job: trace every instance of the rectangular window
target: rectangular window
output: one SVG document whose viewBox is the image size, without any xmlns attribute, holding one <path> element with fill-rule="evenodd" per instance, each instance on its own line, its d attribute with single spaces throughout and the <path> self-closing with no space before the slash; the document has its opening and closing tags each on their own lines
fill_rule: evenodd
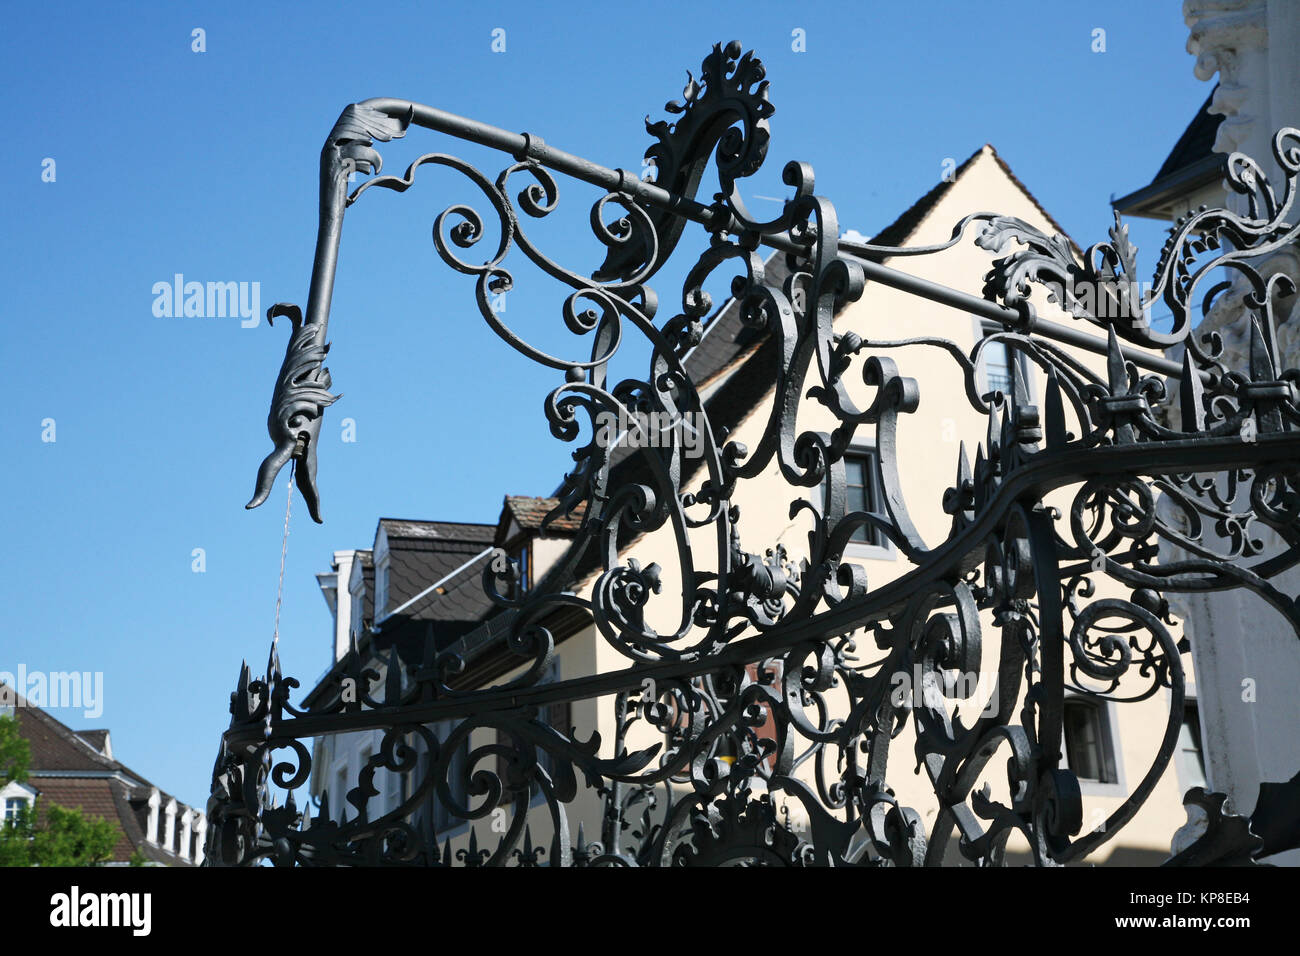
<svg viewBox="0 0 1300 956">
<path fill-rule="evenodd" d="M 346 802 L 346 797 L 350 787 L 347 767 L 346 764 L 337 771 L 335 777 L 335 794 L 331 795 L 332 799 L 330 808 L 332 819 L 342 822 L 346 817 L 348 809 L 351 805 Z"/>
<path fill-rule="evenodd" d="M 987 391 L 1000 391 L 1007 395 L 1012 395 L 1014 386 L 1012 357 L 1010 351 L 1004 343 L 993 343 L 985 347 L 984 354 Z"/>
<path fill-rule="evenodd" d="M 450 794 L 457 804 L 465 806 L 468 798 L 467 785 L 465 778 L 468 763 L 469 747 L 468 735 L 451 755 L 445 778 Z M 433 796 L 434 808 L 434 826 L 440 834 L 465 822 L 463 818 L 453 814 L 438 796 L 437 789 L 437 782 L 435 779 Z M 438 732 L 442 745 L 446 742 L 458 724 L 449 721 L 439 726 Z"/>
<path fill-rule="evenodd" d="M 530 563 L 530 551 L 529 546 L 525 545 L 521 547 L 518 556 L 518 563 L 520 576 L 519 583 L 519 587 L 520 593 L 528 592 L 532 584 L 531 577 L 532 571 Z"/>
<path fill-rule="evenodd" d="M 1034 397 L 1032 363 L 1024 353 L 1002 341 L 985 343 L 980 359 L 981 377 L 976 383 L 984 395 L 998 390 L 1010 398 L 1013 394 L 1017 378 L 1021 380 L 1031 401 Z M 999 332 L 997 330 L 985 329 L 980 319 L 975 318 L 976 336 L 986 338 Z"/>
<path fill-rule="evenodd" d="M 1194 700 L 1185 702 L 1183 722 L 1180 729 L 1176 752 L 1184 791 L 1196 787 L 1207 787 L 1207 781 L 1204 764 L 1198 706 Z"/>
<path fill-rule="evenodd" d="M 846 509 L 848 513 L 857 512 L 880 513 L 882 496 L 880 487 L 879 464 L 875 451 L 871 449 L 855 448 L 847 450 L 844 457 L 846 479 Z M 871 545 L 879 547 L 884 546 L 884 537 L 876 527 L 867 525 L 856 529 L 851 539 L 855 543 Z"/>
<path fill-rule="evenodd" d="M 1067 697 L 1064 703 L 1064 732 L 1066 755 L 1069 767 L 1080 779 L 1103 783 L 1118 783 L 1115 756 L 1104 702 L 1082 697 Z"/>
<path fill-rule="evenodd" d="M 4 823 L 7 825 L 13 824 L 21 813 L 28 805 L 28 800 L 25 798 L 11 798 L 5 799 L 4 814 Z"/>
</svg>

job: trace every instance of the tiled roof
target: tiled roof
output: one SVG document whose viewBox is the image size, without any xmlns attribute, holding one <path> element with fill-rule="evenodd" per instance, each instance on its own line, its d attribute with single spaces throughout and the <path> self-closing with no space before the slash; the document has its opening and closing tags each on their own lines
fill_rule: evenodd
<svg viewBox="0 0 1300 956">
<path fill-rule="evenodd" d="M 379 525 L 385 532 L 389 539 L 405 539 L 465 541 L 490 543 L 495 529 L 494 525 L 437 521 L 425 521 L 387 518 L 380 518 Z"/>
<path fill-rule="evenodd" d="M 692 381 L 701 387 L 734 362 L 742 353 L 762 340 L 766 334 L 763 330 L 746 325 L 741 320 L 738 302 L 732 297 L 720 307 L 706 325 L 703 338 L 688 354 L 683 363 Z M 765 262 L 765 271 L 769 285 L 780 286 L 789 274 L 786 255 L 774 252 L 769 254 Z"/>
<path fill-rule="evenodd" d="M 117 824 L 121 833 L 110 857 L 111 861 L 121 863 L 129 861 L 136 849 L 149 861 L 181 866 L 192 866 L 191 862 L 166 851 L 146 839 L 141 813 L 132 804 L 132 795 L 135 791 L 120 780 L 111 778 L 41 777 L 28 780 L 40 793 L 35 805 L 43 818 L 42 810 L 52 804 L 69 809 L 79 809 L 88 817 L 99 817 Z M 196 835 L 191 831 L 190 855 L 193 859 Z M 134 801 L 141 804 L 147 799 L 148 788 L 144 788 L 144 798 Z M 143 812 L 147 820 L 147 804 Z M 163 799 L 164 808 L 169 800 Z"/>
<path fill-rule="evenodd" d="M 507 527 L 511 518 L 524 530 L 541 530 L 543 522 L 549 513 L 559 506 L 559 499 L 554 497 L 516 496 L 507 495 L 504 500 L 503 511 L 500 526 Z M 580 528 L 585 505 L 571 515 L 558 515 L 546 525 L 545 534 L 565 533 L 576 533 Z"/>
<path fill-rule="evenodd" d="M 464 575 L 481 573 L 481 568 L 461 568 L 492 545 L 496 526 L 486 524 L 422 521 L 381 518 L 379 524 L 388 541 L 388 560 L 387 605 L 376 615 L 381 617 L 415 598 L 431 586 L 455 572 L 457 577 L 443 582 L 440 587 L 401 612 L 403 620 L 440 621 L 478 620 L 490 602 L 485 595 L 478 602 L 463 594 L 451 595 Z M 367 581 L 367 594 L 373 589 L 371 582 Z"/>
<path fill-rule="evenodd" d="M 122 787 L 121 783 L 110 778 L 41 777 L 28 782 L 40 792 L 35 804 L 42 820 L 50 803 L 69 809 L 80 809 L 88 817 L 99 817 L 118 824 L 121 835 L 113 851 L 111 859 L 120 863 L 130 859 L 135 845 L 126 833 L 126 827 L 122 825 L 119 807 L 113 792 L 115 783 Z"/>
<path fill-rule="evenodd" d="M 36 771 L 114 771 L 129 773 L 123 765 L 106 757 L 93 745 L 40 708 L 31 706 L 19 696 L 19 704 L 14 710 L 20 735 L 28 741 L 31 755 L 31 770 Z"/>
<path fill-rule="evenodd" d="M 185 856 L 189 859 L 179 859 L 177 854 L 182 849 L 179 844 L 181 839 L 183 828 L 175 821 L 172 845 L 177 853 L 171 853 L 147 840 L 146 831 L 149 812 L 148 802 L 152 788 L 146 786 L 130 789 L 118 781 L 114 781 L 113 793 L 119 812 L 119 817 L 125 834 L 147 860 L 172 865 L 190 866 L 202 848 L 198 835 L 191 825 Z M 165 820 L 165 812 L 171 798 L 161 793 L 160 820 Z"/>
<path fill-rule="evenodd" d="M 435 621 L 479 620 L 492 605 L 480 586 L 476 591 L 461 586 L 468 580 L 479 581 L 486 556 L 480 556 L 488 544 L 472 547 L 457 546 L 455 550 L 435 551 L 411 551 L 403 549 L 391 549 L 389 555 L 389 586 L 388 613 L 408 602 L 440 581 L 439 586 L 401 612 L 400 616 L 408 620 Z"/>
<path fill-rule="evenodd" d="M 137 804 L 146 800 L 155 788 L 150 782 L 118 761 L 105 756 L 100 750 L 109 730 L 74 731 L 41 708 L 32 705 L 20 695 L 14 694 L 13 716 L 17 719 L 19 735 L 28 741 L 30 756 L 27 783 L 38 791 L 37 808 L 54 804 L 73 809 L 80 808 L 88 815 L 99 816 L 117 823 L 123 834 L 111 858 L 116 862 L 126 862 L 137 848 L 148 860 L 175 865 L 192 865 L 187 861 L 147 841 Z M 174 798 L 159 791 L 163 808 Z M 6 700 L 12 692 L 6 689 Z"/>
</svg>

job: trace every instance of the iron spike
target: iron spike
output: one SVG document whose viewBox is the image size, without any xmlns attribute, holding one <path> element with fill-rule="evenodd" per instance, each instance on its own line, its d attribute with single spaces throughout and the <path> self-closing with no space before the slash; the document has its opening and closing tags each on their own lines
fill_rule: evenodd
<svg viewBox="0 0 1300 956">
<path fill-rule="evenodd" d="M 1051 368 L 1048 373 L 1044 405 L 1044 419 L 1046 444 L 1048 448 L 1060 448 L 1068 442 L 1064 404 L 1059 380 L 1055 368 Z"/>
<path fill-rule="evenodd" d="M 1205 414 L 1203 398 L 1203 387 L 1199 373 L 1193 364 L 1191 350 L 1184 347 L 1179 395 L 1183 432 L 1197 433 L 1205 429 Z"/>
</svg>

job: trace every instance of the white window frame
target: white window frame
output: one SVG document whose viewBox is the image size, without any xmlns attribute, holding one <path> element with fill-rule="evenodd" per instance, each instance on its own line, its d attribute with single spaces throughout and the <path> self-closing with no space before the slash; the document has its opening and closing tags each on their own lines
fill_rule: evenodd
<svg viewBox="0 0 1300 956">
<path fill-rule="evenodd" d="M 1078 697 L 1086 700 L 1099 711 L 1100 722 L 1100 745 L 1109 747 L 1116 778 L 1114 782 L 1105 782 L 1076 776 L 1083 796 L 1128 797 L 1128 792 L 1123 755 L 1119 734 L 1118 712 L 1114 701 L 1102 699 L 1065 688 L 1065 701 Z M 1065 738 L 1065 724 L 1062 720 L 1062 762 L 1066 768 L 1073 770 L 1069 765 L 1069 750 Z"/>
<path fill-rule="evenodd" d="M 1037 389 L 1035 363 L 1019 350 L 1011 350 L 1008 346 L 1007 350 L 1011 355 L 1023 380 L 1030 403 L 1036 403 Z M 995 333 L 985 331 L 980 317 L 972 315 L 973 345 Z M 980 369 L 978 386 L 980 394 L 986 394 L 992 390 L 987 379 L 987 364 Z"/>
<path fill-rule="evenodd" d="M 0 788 L 0 825 L 7 823 L 12 818 L 8 812 L 8 800 L 24 800 L 28 808 L 33 808 L 40 793 L 37 789 L 27 784 L 14 780 Z"/>
<path fill-rule="evenodd" d="M 877 512 L 887 516 L 887 512 L 883 510 L 884 492 L 880 456 L 875 440 L 856 438 L 846 450 L 846 455 L 868 455 L 874 462 L 874 467 L 869 469 L 872 495 Z M 893 542 L 883 532 L 876 529 L 883 543 L 874 544 L 850 540 L 846 546 L 844 557 L 848 560 L 897 560 L 897 552 Z M 825 502 L 826 484 L 824 481 L 813 490 L 813 494 L 818 495 L 820 500 L 813 502 L 817 505 L 819 514 L 825 514 Z"/>
<path fill-rule="evenodd" d="M 3 825 L 9 825 L 13 823 L 21 811 L 31 807 L 31 798 L 25 795 L 18 796 L 14 795 L 6 795 L 3 801 Z"/>
</svg>

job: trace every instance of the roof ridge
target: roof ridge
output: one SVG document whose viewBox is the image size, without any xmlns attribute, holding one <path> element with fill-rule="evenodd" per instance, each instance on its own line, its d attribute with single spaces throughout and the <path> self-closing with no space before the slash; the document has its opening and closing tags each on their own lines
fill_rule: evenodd
<svg viewBox="0 0 1300 956">
<path fill-rule="evenodd" d="M 923 226 L 948 192 L 970 168 L 976 159 L 987 152 L 997 164 L 999 168 L 1043 217 L 1054 230 L 1065 238 L 1075 253 L 1081 257 L 1085 253 L 1064 228 L 1046 209 L 1011 168 L 992 143 L 986 142 L 955 169 L 951 179 L 943 179 L 915 202 L 891 223 L 873 237 L 868 244 L 901 247 Z M 888 254 L 878 253 L 880 262 L 889 258 Z"/>
<path fill-rule="evenodd" d="M 380 518 L 381 522 L 401 522 L 405 524 L 484 524 L 484 522 L 458 522 L 445 518 L 393 518 L 386 515 Z"/>
<path fill-rule="evenodd" d="M 84 748 L 103 771 L 110 771 L 135 779 L 140 786 L 151 787 L 181 803 L 177 797 L 163 790 L 143 775 L 135 771 L 117 759 L 107 757 L 76 731 L 49 713 L 45 708 L 32 705 L 28 700 L 14 688 L 10 688 L 16 701 L 15 710 L 21 710 L 23 714 L 33 716 L 60 738 L 76 747 Z M 29 768 L 28 773 L 35 776 L 55 772 L 48 769 Z M 76 770 L 57 772 L 63 774 L 75 775 Z M 95 728 L 107 732 L 111 728 Z"/>
<path fill-rule="evenodd" d="M 901 246 L 911 237 L 942 198 L 969 168 L 976 158 L 983 153 L 985 149 L 992 149 L 991 145 L 986 143 L 955 168 L 951 179 L 943 179 L 914 202 L 892 221 L 873 236 L 870 245 Z M 883 254 L 881 258 L 889 258 Z"/>
<path fill-rule="evenodd" d="M 991 144 L 986 144 L 993 157 L 1003 171 L 1048 222 L 1054 230 L 1066 239 L 1075 253 L 1081 257 L 1085 254 L 1083 250 L 1064 228 L 1047 210 L 1037 198 L 1011 169 L 1009 165 Z"/>
<path fill-rule="evenodd" d="M 15 688 L 10 688 L 15 702 L 15 710 L 21 710 L 24 714 L 31 715 L 44 724 L 61 739 L 75 747 L 84 748 L 95 761 L 105 765 L 104 769 L 118 770 L 126 768 L 117 761 L 106 757 L 88 741 L 80 737 L 79 733 L 53 716 L 42 707 L 35 706 Z M 0 688 L 9 686 L 0 684 Z"/>
</svg>

